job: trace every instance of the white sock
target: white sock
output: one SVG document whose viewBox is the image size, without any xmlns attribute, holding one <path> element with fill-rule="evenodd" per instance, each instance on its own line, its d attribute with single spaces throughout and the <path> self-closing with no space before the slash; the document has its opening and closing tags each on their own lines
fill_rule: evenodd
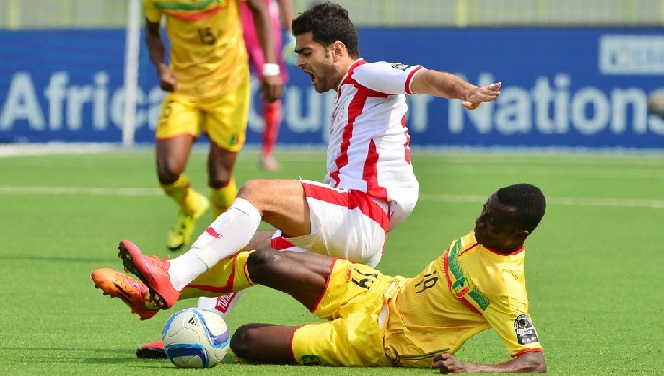
<svg viewBox="0 0 664 376">
<path fill-rule="evenodd" d="M 239 292 L 222 295 L 216 298 L 200 297 L 198 303 L 198 307 L 201 308 L 215 310 L 223 317 L 231 311 L 239 299 L 242 294 L 242 291 L 237 291 Z"/>
<path fill-rule="evenodd" d="M 205 297 L 199 297 L 197 308 L 209 309 L 211 310 L 215 309 L 217 298 Z"/>
<path fill-rule="evenodd" d="M 258 210 L 247 200 L 240 198 L 236 198 L 231 207 L 219 216 L 215 220 L 198 238 L 192 245 L 190 250 L 182 255 L 170 261 L 169 273 L 171 282 L 176 290 L 180 291 L 197 277 L 226 257 L 233 255 L 249 243 L 261 223 L 261 216 Z"/>
</svg>

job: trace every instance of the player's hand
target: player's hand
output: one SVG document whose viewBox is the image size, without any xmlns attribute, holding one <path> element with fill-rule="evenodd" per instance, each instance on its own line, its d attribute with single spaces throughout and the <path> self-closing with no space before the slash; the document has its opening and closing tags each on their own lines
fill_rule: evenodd
<svg viewBox="0 0 664 376">
<path fill-rule="evenodd" d="M 274 76 L 264 76 L 262 81 L 261 94 L 261 99 L 266 102 L 272 103 L 280 99 L 282 95 L 283 88 L 283 84 L 280 75 Z"/>
<path fill-rule="evenodd" d="M 169 67 L 164 64 L 161 64 L 158 69 L 158 74 L 160 82 L 160 88 L 167 92 L 173 92 L 177 89 L 179 85 L 176 77 L 173 71 Z"/>
<path fill-rule="evenodd" d="M 294 35 L 290 34 L 289 33 L 289 37 L 282 50 L 282 57 L 285 62 L 290 65 L 294 66 L 297 58 L 297 54 L 295 53 L 296 39 Z"/>
<path fill-rule="evenodd" d="M 502 84 L 501 82 L 499 82 L 483 86 L 478 87 L 471 91 L 466 100 L 462 102 L 463 107 L 469 110 L 473 110 L 479 107 L 482 102 L 488 102 L 496 100 L 500 94 L 499 90 Z"/>
<path fill-rule="evenodd" d="M 467 371 L 464 363 L 460 361 L 450 354 L 448 353 L 443 353 L 434 356 L 433 363 L 431 368 L 438 368 L 442 374 L 451 374 L 464 373 Z"/>
</svg>

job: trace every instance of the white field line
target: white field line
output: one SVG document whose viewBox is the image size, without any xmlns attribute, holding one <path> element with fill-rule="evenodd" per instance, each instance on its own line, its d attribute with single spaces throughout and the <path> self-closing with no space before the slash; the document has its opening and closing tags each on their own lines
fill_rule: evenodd
<svg viewBox="0 0 664 376">
<path fill-rule="evenodd" d="M 156 196 L 163 195 L 162 190 L 157 188 L 95 188 L 73 187 L 0 187 L 0 195 L 79 195 L 102 196 Z M 555 205 L 572 206 L 581 206 L 642 208 L 664 209 L 664 200 L 630 199 L 623 198 L 563 197 L 547 197 L 547 203 Z M 420 194 L 421 201 L 433 201 L 459 203 L 483 203 L 487 200 L 485 196 L 471 195 L 436 194 Z"/>
<path fill-rule="evenodd" d="M 25 194 L 52 195 L 80 195 L 103 196 L 154 196 L 163 194 L 162 190 L 157 188 L 95 188 L 73 187 L 0 187 L 0 194 L 17 194 L 21 195 Z"/>
<path fill-rule="evenodd" d="M 664 200 L 629 199 L 615 198 L 603 198 L 547 197 L 547 204 L 570 206 L 590 206 L 613 207 L 643 207 L 647 208 L 660 209 L 664 208 Z M 423 200 L 462 203 L 466 202 L 475 203 L 484 203 L 487 198 L 483 196 L 469 195 L 431 194 L 421 194 L 419 199 Z"/>
<path fill-rule="evenodd" d="M 0 145 L 0 158 L 4 157 L 27 156 L 38 156 L 60 154 L 72 155 L 77 154 L 89 154 L 105 152 L 116 150 L 120 150 L 117 145 L 101 143 L 51 143 L 47 144 L 6 144 Z"/>
</svg>

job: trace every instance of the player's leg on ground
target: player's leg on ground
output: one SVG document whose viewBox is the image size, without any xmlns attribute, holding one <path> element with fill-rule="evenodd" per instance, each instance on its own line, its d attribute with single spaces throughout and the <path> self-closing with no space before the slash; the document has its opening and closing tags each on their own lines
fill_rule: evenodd
<svg viewBox="0 0 664 376">
<path fill-rule="evenodd" d="M 231 339 L 230 347 L 233 352 L 238 358 L 262 363 L 283 364 L 292 364 L 296 363 L 292 354 L 291 345 L 293 334 L 298 327 L 294 327 L 265 324 L 248 324 L 240 327 L 235 331 Z"/>
<path fill-rule="evenodd" d="M 279 252 L 272 250 L 255 251 L 247 258 L 247 270 L 250 278 L 254 283 L 263 285 L 289 294 L 305 306 L 308 310 L 313 310 L 325 289 L 331 268 L 334 259 L 321 255 L 311 253 L 291 252 Z M 291 345 L 293 334 L 297 327 L 260 324 L 250 324 L 239 327 L 232 337 L 230 346 L 233 352 L 240 358 L 266 363 L 290 364 L 295 362 L 292 356 Z"/>
</svg>

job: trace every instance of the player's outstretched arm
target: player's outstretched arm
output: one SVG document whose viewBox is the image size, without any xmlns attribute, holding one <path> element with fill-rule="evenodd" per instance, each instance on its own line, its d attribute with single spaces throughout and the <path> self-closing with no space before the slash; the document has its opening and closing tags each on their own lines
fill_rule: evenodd
<svg viewBox="0 0 664 376">
<path fill-rule="evenodd" d="M 415 75 L 411 84 L 411 89 L 413 93 L 420 94 L 427 94 L 450 99 L 459 99 L 463 101 L 462 104 L 466 109 L 472 110 L 476 108 L 483 102 L 489 102 L 497 99 L 500 94 L 499 90 L 501 86 L 500 82 L 478 87 L 453 74 L 428 69 L 424 69 Z"/>
<path fill-rule="evenodd" d="M 546 364 L 542 352 L 526 352 L 515 357 L 507 362 L 496 364 L 485 364 L 462 362 L 450 354 L 446 353 L 435 355 L 432 367 L 440 369 L 440 373 L 447 374 L 470 373 L 546 373 Z"/>
</svg>

